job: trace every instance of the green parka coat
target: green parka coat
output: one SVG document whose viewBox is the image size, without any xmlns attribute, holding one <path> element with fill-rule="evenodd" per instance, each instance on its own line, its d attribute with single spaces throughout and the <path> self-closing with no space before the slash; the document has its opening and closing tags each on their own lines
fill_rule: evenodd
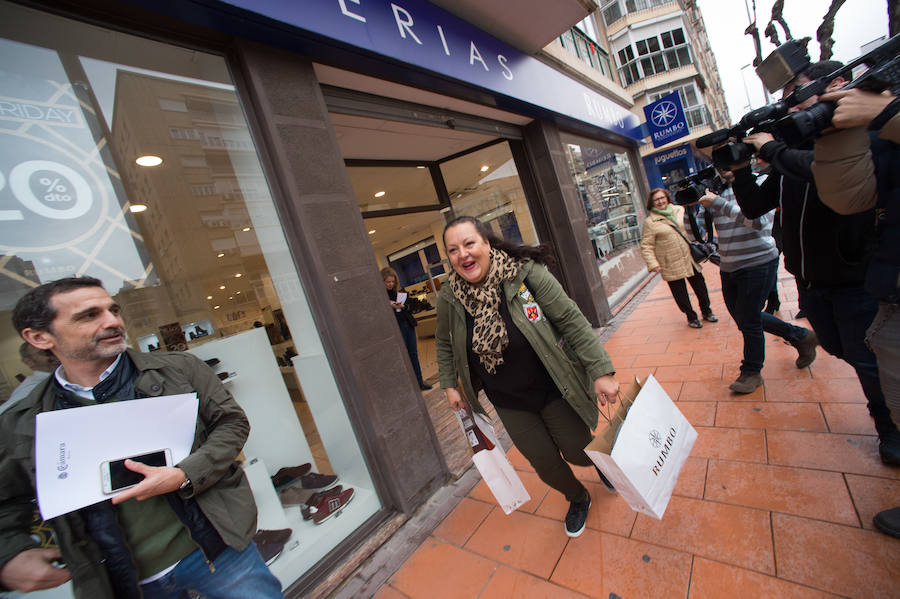
<svg viewBox="0 0 900 599">
<path fill-rule="evenodd" d="M 512 320 L 532 347 L 556 384 L 562 396 L 591 429 L 595 429 L 598 423 L 599 411 L 593 385 L 595 379 L 615 372 L 609 356 L 595 335 L 592 327 L 573 300 L 568 297 L 559 283 L 545 267 L 530 260 L 525 260 L 515 280 L 503 282 L 503 298 L 506 302 Z M 474 411 L 485 412 L 476 397 L 482 383 L 470 373 L 468 362 L 467 332 L 465 310 L 448 285 L 444 285 L 438 296 L 436 338 L 436 349 L 441 389 L 461 387 L 462 395 Z M 539 308 L 535 313 L 533 303 Z"/>
</svg>

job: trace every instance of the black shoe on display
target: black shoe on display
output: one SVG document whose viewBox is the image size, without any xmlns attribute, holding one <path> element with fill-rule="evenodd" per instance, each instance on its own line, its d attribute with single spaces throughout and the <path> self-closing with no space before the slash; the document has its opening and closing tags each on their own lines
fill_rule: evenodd
<svg viewBox="0 0 900 599">
<path fill-rule="evenodd" d="M 581 535 L 586 525 L 586 520 L 589 509 L 591 505 L 591 500 L 589 496 L 585 502 L 571 502 L 565 520 L 566 534 L 570 537 L 577 537 Z"/>
<path fill-rule="evenodd" d="M 895 507 L 878 513 L 873 519 L 873 523 L 876 529 L 886 534 L 896 538 L 900 538 L 900 507 Z"/>
<path fill-rule="evenodd" d="M 301 477 L 301 485 L 303 489 L 320 491 L 331 488 L 338 480 L 338 475 L 326 475 L 312 472 Z"/>
<path fill-rule="evenodd" d="M 277 489 L 281 489 L 295 483 L 298 479 L 311 471 L 312 463 L 305 463 L 298 466 L 281 468 L 276 474 L 271 477 L 273 486 Z"/>
<path fill-rule="evenodd" d="M 204 361 L 208 366 L 213 367 L 220 363 L 220 360 L 217 358 L 212 358 Z"/>
</svg>

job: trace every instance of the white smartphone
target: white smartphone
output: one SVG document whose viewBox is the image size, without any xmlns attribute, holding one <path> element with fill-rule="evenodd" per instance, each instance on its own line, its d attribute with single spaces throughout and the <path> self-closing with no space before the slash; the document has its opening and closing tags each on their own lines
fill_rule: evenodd
<svg viewBox="0 0 900 599">
<path fill-rule="evenodd" d="M 102 489 L 104 494 L 112 494 L 136 485 L 143 480 L 144 476 L 125 467 L 124 463 L 125 459 L 141 462 L 147 465 L 158 467 L 172 465 L 171 451 L 167 448 L 156 451 L 126 457 L 120 459 L 105 461 L 101 464 L 101 473 Z"/>
</svg>

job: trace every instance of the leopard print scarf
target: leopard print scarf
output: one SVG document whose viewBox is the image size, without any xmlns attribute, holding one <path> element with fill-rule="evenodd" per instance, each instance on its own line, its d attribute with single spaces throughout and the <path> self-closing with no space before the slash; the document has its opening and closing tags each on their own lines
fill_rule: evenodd
<svg viewBox="0 0 900 599">
<path fill-rule="evenodd" d="M 454 271 L 448 279 L 455 297 L 461 302 L 465 309 L 474 319 L 472 338 L 472 350 L 478 357 L 481 363 L 488 372 L 494 374 L 498 365 L 503 363 L 502 351 L 508 344 L 508 334 L 503 320 L 498 311 L 503 291 L 502 282 L 514 280 L 518 274 L 521 262 L 512 258 L 505 252 L 493 247 L 490 253 L 491 262 L 488 274 L 481 284 L 473 285 L 466 281 Z"/>
</svg>

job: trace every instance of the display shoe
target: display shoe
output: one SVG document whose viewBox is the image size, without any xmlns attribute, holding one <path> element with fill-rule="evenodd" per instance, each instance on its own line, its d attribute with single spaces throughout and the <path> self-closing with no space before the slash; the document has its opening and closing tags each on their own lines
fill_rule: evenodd
<svg viewBox="0 0 900 599">
<path fill-rule="evenodd" d="M 728 388 L 735 393 L 742 394 L 748 394 L 753 392 L 757 388 L 763 384 L 763 379 L 760 373 L 744 373 L 742 372 L 738 378 Z"/>
<path fill-rule="evenodd" d="M 699 319 L 694 319 L 688 322 L 688 326 L 692 328 L 702 328 L 703 326 Z"/>
<path fill-rule="evenodd" d="M 880 512 L 874 516 L 873 521 L 875 528 L 884 533 L 896 538 L 900 538 L 900 507 L 894 507 Z"/>
<path fill-rule="evenodd" d="M 816 358 L 816 346 L 819 344 L 818 339 L 814 331 L 808 330 L 806 335 L 799 341 L 793 344 L 798 352 L 798 356 L 795 362 L 796 367 L 801 369 L 810 366 Z"/>
<path fill-rule="evenodd" d="M 334 486 L 338 479 L 338 475 L 328 475 L 312 472 L 311 472 L 299 478 L 303 489 L 308 489 L 318 491 L 324 490 Z"/>
<path fill-rule="evenodd" d="M 309 511 L 312 517 L 313 523 L 320 524 L 329 518 L 338 514 L 352 499 L 354 495 L 354 489 L 348 488 L 340 491 L 323 493 L 317 504 L 309 507 Z"/>
<path fill-rule="evenodd" d="M 312 466 L 311 463 L 305 463 L 298 466 L 281 468 L 275 475 L 271 477 L 272 483 L 276 489 L 281 489 L 291 485 L 303 476 L 310 472 Z"/>
<path fill-rule="evenodd" d="M 330 489 L 315 493 L 307 500 L 305 504 L 301 506 L 301 513 L 304 520 L 308 520 L 312 518 L 312 513 L 310 508 L 317 505 L 319 502 L 325 495 L 330 494 L 340 493 L 343 489 L 342 485 L 336 485 Z"/>
<path fill-rule="evenodd" d="M 608 491 L 615 493 L 616 491 L 614 486 L 606 477 L 600 470 L 596 465 L 594 467 L 598 474 L 601 482 L 602 482 Z"/>
<path fill-rule="evenodd" d="M 297 486 L 291 486 L 279 492 L 279 498 L 283 506 L 288 507 L 292 506 L 305 505 L 309 498 L 317 492 L 314 490 L 301 488 Z"/>
<path fill-rule="evenodd" d="M 282 543 L 257 543 L 257 549 L 264 562 L 267 566 L 274 562 L 279 557 L 283 550 L 285 543 L 281 542 Z"/>
<path fill-rule="evenodd" d="M 254 535 L 252 540 L 258 545 L 263 544 L 285 544 L 292 534 L 292 529 L 287 528 L 285 529 L 279 529 L 269 530 L 261 529 Z"/>
<path fill-rule="evenodd" d="M 591 500 L 589 496 L 586 502 L 571 502 L 565 520 L 565 524 L 566 534 L 570 537 L 577 537 L 581 535 L 586 525 L 586 520 L 589 509 L 591 505 Z"/>
<path fill-rule="evenodd" d="M 211 358 L 204 361 L 209 367 L 213 367 L 220 363 L 220 360 L 217 358 Z"/>
<path fill-rule="evenodd" d="M 709 322 L 714 323 L 718 322 L 718 318 L 714 313 L 710 312 L 707 313 L 703 315 L 703 319 Z"/>
</svg>

